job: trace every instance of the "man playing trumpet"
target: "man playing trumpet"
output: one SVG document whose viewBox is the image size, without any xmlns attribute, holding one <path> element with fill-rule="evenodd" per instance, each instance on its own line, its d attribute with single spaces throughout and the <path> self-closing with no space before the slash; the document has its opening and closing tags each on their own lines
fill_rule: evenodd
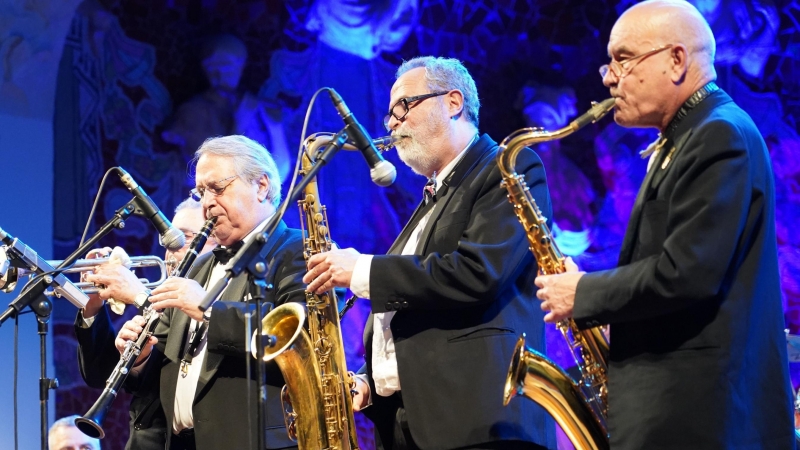
<svg viewBox="0 0 800 450">
<path fill-rule="evenodd" d="M 95 283 L 101 287 L 97 294 L 89 295 L 89 302 L 78 314 L 75 324 L 75 330 L 78 341 L 78 355 L 81 374 L 88 386 L 102 389 L 119 359 L 119 353 L 114 345 L 116 334 L 109 312 L 109 307 L 103 302 L 111 297 L 121 304 L 134 304 L 137 296 L 148 291 L 136 275 L 123 265 L 111 262 L 97 266 L 92 273 L 88 272 L 82 274 L 83 281 Z M 159 399 L 157 371 L 152 371 L 153 375 L 139 379 L 135 388 L 130 386 L 133 397 L 129 409 L 130 421 L 129 436 L 126 446 L 126 450 L 163 450 L 165 443 L 166 423 Z M 165 261 L 173 261 L 172 266 L 177 265 L 184 257 L 194 237 L 202 226 L 204 221 L 200 203 L 192 199 L 186 199 L 177 206 L 172 224 L 183 232 L 186 239 L 184 247 L 176 251 L 166 250 Z M 90 251 L 89 259 L 110 257 L 111 248 L 104 248 Z M 202 249 L 198 249 L 199 254 L 208 253 L 218 244 L 212 239 L 208 239 Z"/>
</svg>

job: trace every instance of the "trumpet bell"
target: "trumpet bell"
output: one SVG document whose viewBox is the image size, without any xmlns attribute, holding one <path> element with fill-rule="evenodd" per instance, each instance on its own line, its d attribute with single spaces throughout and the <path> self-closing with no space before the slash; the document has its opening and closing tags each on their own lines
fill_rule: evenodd
<svg viewBox="0 0 800 450">
<path fill-rule="evenodd" d="M 18 269 L 11 264 L 11 262 L 6 253 L 5 247 L 0 247 L 0 291 L 7 293 L 11 292 L 16 288 L 18 277 L 19 279 Z"/>
</svg>

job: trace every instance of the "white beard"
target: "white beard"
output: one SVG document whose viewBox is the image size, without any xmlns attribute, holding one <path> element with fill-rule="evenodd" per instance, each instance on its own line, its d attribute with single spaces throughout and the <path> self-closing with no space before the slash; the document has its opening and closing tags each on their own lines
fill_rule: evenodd
<svg viewBox="0 0 800 450">
<path fill-rule="evenodd" d="M 440 161 L 436 151 L 429 148 L 428 146 L 432 137 L 436 135 L 438 130 L 444 130 L 446 126 L 437 115 L 434 109 L 430 113 L 425 119 L 422 125 L 416 130 L 398 128 L 396 135 L 403 137 L 395 145 L 400 159 L 416 173 L 428 177 L 438 166 Z"/>
</svg>

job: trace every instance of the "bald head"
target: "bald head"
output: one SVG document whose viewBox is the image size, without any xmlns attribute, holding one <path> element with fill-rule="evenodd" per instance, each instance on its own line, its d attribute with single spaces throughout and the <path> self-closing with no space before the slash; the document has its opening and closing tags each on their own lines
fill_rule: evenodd
<svg viewBox="0 0 800 450">
<path fill-rule="evenodd" d="M 711 28 L 695 6 L 683 0 L 650 0 L 636 4 L 624 12 L 615 26 L 622 24 L 640 29 L 642 37 L 660 41 L 661 45 L 668 44 L 683 44 L 687 49 L 690 55 L 688 68 L 690 73 L 706 80 L 702 84 L 712 81 L 716 78 L 714 63 L 716 48 L 715 40 Z"/>
<path fill-rule="evenodd" d="M 710 27 L 695 7 L 685 1 L 675 0 L 652 0 L 636 4 L 623 13 L 612 29 L 607 50 L 613 61 L 603 72 L 603 82 L 616 99 L 614 116 L 617 123 L 627 127 L 652 127 L 664 130 L 685 101 L 698 90 L 717 78 L 714 66 L 715 42 Z"/>
</svg>

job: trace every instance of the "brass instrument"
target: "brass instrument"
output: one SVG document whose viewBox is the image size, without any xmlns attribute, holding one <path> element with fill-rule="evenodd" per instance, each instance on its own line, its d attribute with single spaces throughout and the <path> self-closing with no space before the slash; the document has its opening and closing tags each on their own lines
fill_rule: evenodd
<svg viewBox="0 0 800 450">
<path fill-rule="evenodd" d="M 581 373 L 581 379 L 577 383 L 563 370 L 545 356 L 525 346 L 525 335 L 521 336 L 517 344 L 505 384 L 504 401 L 506 405 L 516 394 L 521 394 L 538 403 L 552 415 L 577 449 L 607 449 L 609 445 L 606 425 L 607 409 L 607 373 L 608 343 L 599 327 L 580 331 L 572 318 L 557 323 L 557 327 L 565 337 Z M 585 126 L 598 120 L 613 109 L 615 99 L 611 98 L 599 103 L 594 103 L 589 111 L 561 129 L 551 132 L 536 128 L 527 128 L 516 131 L 503 140 L 496 160 L 503 177 L 502 187 L 508 190 L 508 198 L 519 220 L 525 229 L 531 250 L 537 261 L 540 275 L 565 273 L 564 257 L 554 241 L 546 221 L 530 193 L 523 176 L 516 173 L 514 169 L 517 156 L 522 149 L 529 145 L 563 138 Z"/>
<path fill-rule="evenodd" d="M 106 386 L 98 399 L 85 415 L 75 419 L 76 427 L 86 435 L 96 439 L 103 439 L 105 435 L 102 423 L 118 392 L 124 383 L 137 358 L 153 333 L 160 319 L 162 312 L 152 308 L 150 302 L 146 301 L 142 308 L 142 315 L 146 322 L 142 332 L 135 341 L 128 341 L 118 363 L 106 382 Z M 198 254 L 205 244 L 217 219 L 216 215 L 207 220 L 191 243 L 190 247 L 173 276 L 185 277 Z"/>
<path fill-rule="evenodd" d="M 296 303 L 287 303 L 277 307 L 262 319 L 262 330 L 265 335 L 275 336 L 277 344 L 264 350 L 264 361 L 276 360 L 286 382 L 282 393 L 287 429 L 290 438 L 297 441 L 299 450 L 358 450 L 358 444 L 352 406 L 352 390 L 355 385 L 354 375 L 347 371 L 338 311 L 338 299 L 332 290 L 320 296 L 306 290 L 307 309 Z M 312 180 L 305 189 L 303 199 L 299 201 L 301 225 L 309 230 L 304 242 L 306 258 L 332 249 L 325 208 L 320 202 L 316 180 Z M 302 158 L 302 170 L 305 175 L 315 165 L 315 155 L 333 139 L 330 135 L 314 134 L 304 142 L 305 152 Z M 302 328 L 307 315 L 309 332 Z"/>
<path fill-rule="evenodd" d="M 36 268 L 17 267 L 6 262 L 7 257 L 4 251 L 0 251 L 0 291 L 7 292 L 13 291 L 20 277 L 36 275 Z M 167 277 L 167 269 L 164 261 L 159 256 L 139 256 L 130 258 L 130 269 L 146 267 L 158 267 L 160 271 L 160 279 L 153 281 L 145 279 L 139 279 L 149 289 L 155 288 L 165 281 Z M 69 268 L 61 272 L 65 274 L 92 271 L 95 267 L 109 262 L 109 258 L 99 258 L 97 259 L 79 259 Z M 73 284 L 85 294 L 95 294 L 99 292 L 100 288 L 89 282 L 79 282 Z M 58 267 L 63 261 L 59 260 L 50 260 L 46 262 L 54 267 Z M 46 291 L 46 295 L 54 295 L 53 291 Z"/>
</svg>

